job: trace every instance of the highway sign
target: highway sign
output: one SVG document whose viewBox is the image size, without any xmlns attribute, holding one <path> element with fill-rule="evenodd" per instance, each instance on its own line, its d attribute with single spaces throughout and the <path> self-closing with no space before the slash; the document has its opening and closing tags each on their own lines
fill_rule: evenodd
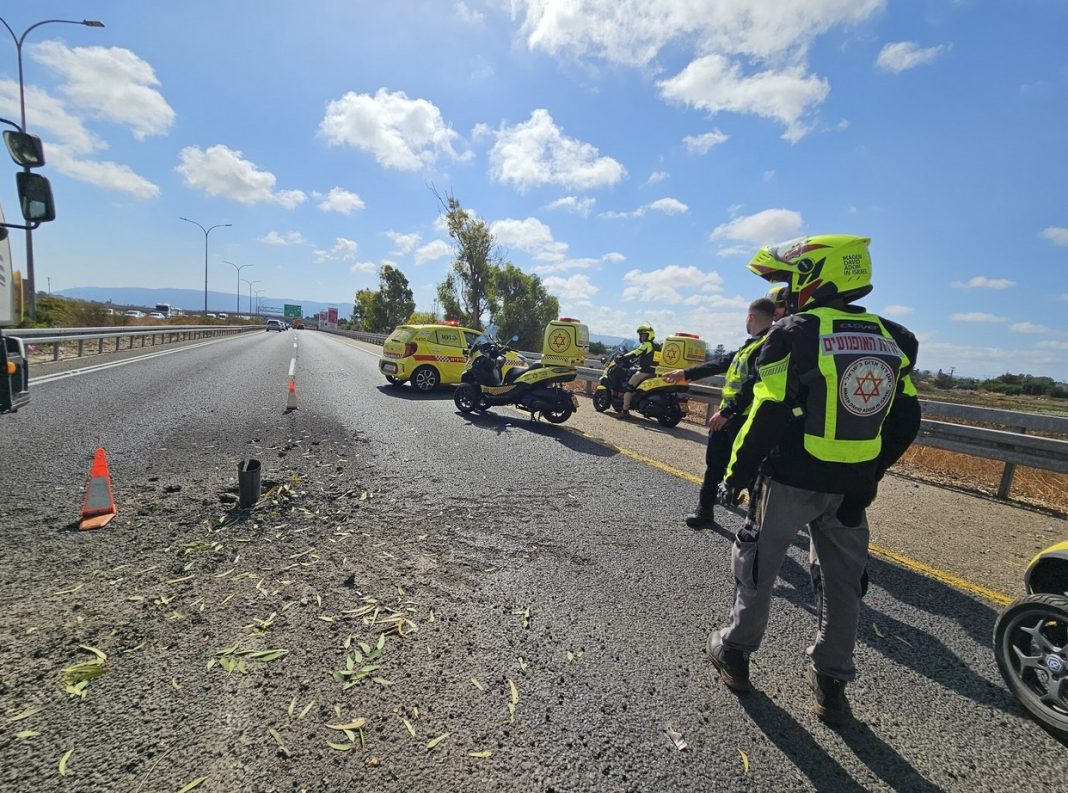
<svg viewBox="0 0 1068 793">
<path fill-rule="evenodd" d="M 301 305 L 288 304 L 284 304 L 284 316 L 289 317 L 302 318 L 302 309 Z"/>
</svg>

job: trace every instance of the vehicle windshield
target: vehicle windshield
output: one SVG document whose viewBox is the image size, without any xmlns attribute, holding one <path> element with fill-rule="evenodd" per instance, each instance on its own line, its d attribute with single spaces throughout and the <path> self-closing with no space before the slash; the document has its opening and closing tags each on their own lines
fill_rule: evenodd
<svg viewBox="0 0 1068 793">
<path fill-rule="evenodd" d="M 624 340 L 624 341 L 612 348 L 604 362 L 608 363 L 614 361 L 622 355 L 636 348 L 638 344 L 632 340 Z"/>
</svg>

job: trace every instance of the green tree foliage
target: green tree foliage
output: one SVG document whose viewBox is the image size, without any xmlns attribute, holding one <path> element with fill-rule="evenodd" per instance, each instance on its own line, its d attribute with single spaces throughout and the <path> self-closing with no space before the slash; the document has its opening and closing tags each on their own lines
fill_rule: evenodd
<svg viewBox="0 0 1068 793">
<path fill-rule="evenodd" d="M 599 341 L 591 341 L 589 345 L 589 351 L 591 355 L 598 356 L 606 354 L 608 350 L 607 346 L 603 343 Z"/>
<path fill-rule="evenodd" d="M 435 314 L 428 312 L 413 311 L 406 321 L 406 324 L 436 324 L 438 320 Z"/>
<path fill-rule="evenodd" d="M 494 298 L 498 308 L 492 319 L 500 326 L 500 337 L 506 340 L 518 335 L 519 340 L 516 344 L 519 349 L 536 351 L 541 349 L 545 326 L 559 315 L 559 303 L 557 298 L 549 294 L 538 276 L 527 274 L 510 263 L 506 263 L 495 271 L 492 285 Z"/>
<path fill-rule="evenodd" d="M 472 217 L 452 194 L 444 198 L 435 193 L 445 210 L 445 219 L 449 234 L 455 242 L 456 252 L 451 272 L 438 287 L 438 298 L 447 319 L 456 319 L 468 327 L 481 328 L 483 315 L 494 315 L 496 307 L 493 297 L 493 282 L 500 258 L 493 237 L 485 221 Z"/>
<path fill-rule="evenodd" d="M 415 309 L 415 301 L 407 279 L 400 270 L 389 265 L 383 265 L 379 272 L 379 290 L 362 289 L 356 293 L 352 316 L 352 325 L 370 333 L 385 333 L 408 320 Z"/>
</svg>

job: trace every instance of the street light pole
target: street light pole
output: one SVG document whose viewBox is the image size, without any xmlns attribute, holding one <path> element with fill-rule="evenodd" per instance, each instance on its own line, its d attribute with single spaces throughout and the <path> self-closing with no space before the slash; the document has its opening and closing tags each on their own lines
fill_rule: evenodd
<svg viewBox="0 0 1068 793">
<path fill-rule="evenodd" d="M 180 217 L 181 220 L 192 223 L 197 226 L 204 232 L 205 240 L 205 247 L 204 264 L 205 268 L 204 285 L 204 314 L 208 314 L 207 290 L 208 292 L 208 237 L 211 231 L 216 228 L 225 227 L 229 227 L 233 224 L 217 224 L 205 229 L 205 227 L 196 221 L 184 217 Z"/>
<path fill-rule="evenodd" d="M 259 279 L 251 281 L 245 279 L 241 279 L 243 282 L 248 284 L 249 288 L 250 312 L 251 314 L 252 294 L 252 288 L 253 284 L 263 282 Z"/>
<path fill-rule="evenodd" d="M 240 278 L 240 271 L 246 267 L 255 266 L 254 264 L 248 264 L 239 266 L 231 262 L 224 260 L 224 263 L 230 264 L 232 266 L 237 270 L 238 280 L 237 303 L 237 314 L 240 314 L 240 284 L 243 279 Z M 251 312 L 251 304 L 250 306 L 250 314 Z"/>
<path fill-rule="evenodd" d="M 255 290 L 256 300 L 256 308 L 255 313 L 258 317 L 260 314 L 260 296 L 264 290 Z M 252 309 L 251 304 L 250 305 L 250 314 Z"/>
<path fill-rule="evenodd" d="M 11 35 L 16 45 L 18 66 L 20 110 L 22 131 L 27 132 L 24 89 L 24 74 L 22 56 L 22 46 L 27 35 L 36 28 L 46 24 L 59 23 L 81 25 L 89 27 L 103 28 L 104 24 L 97 20 L 80 20 L 48 19 L 36 23 L 27 28 L 21 35 L 17 36 L 12 28 L 1 16 L 0 20 Z M 36 300 L 34 266 L 32 238 L 32 229 L 26 228 L 26 250 L 27 284 L 29 292 L 28 307 L 29 318 L 34 319 L 36 315 Z M 30 168 L 23 168 L 28 172 Z"/>
</svg>

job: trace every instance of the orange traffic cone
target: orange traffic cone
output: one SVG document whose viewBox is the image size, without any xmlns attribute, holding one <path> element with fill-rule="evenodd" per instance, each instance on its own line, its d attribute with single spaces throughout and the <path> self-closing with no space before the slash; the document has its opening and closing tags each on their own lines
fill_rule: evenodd
<svg viewBox="0 0 1068 793">
<path fill-rule="evenodd" d="M 291 376 L 289 379 L 286 409 L 287 412 L 298 408 L 295 384 L 295 377 Z"/>
<path fill-rule="evenodd" d="M 82 519 L 79 526 L 81 530 L 93 529 L 105 526 L 116 514 L 116 510 L 109 471 L 105 451 L 99 447 L 96 451 L 84 497 L 81 513 Z"/>
</svg>

